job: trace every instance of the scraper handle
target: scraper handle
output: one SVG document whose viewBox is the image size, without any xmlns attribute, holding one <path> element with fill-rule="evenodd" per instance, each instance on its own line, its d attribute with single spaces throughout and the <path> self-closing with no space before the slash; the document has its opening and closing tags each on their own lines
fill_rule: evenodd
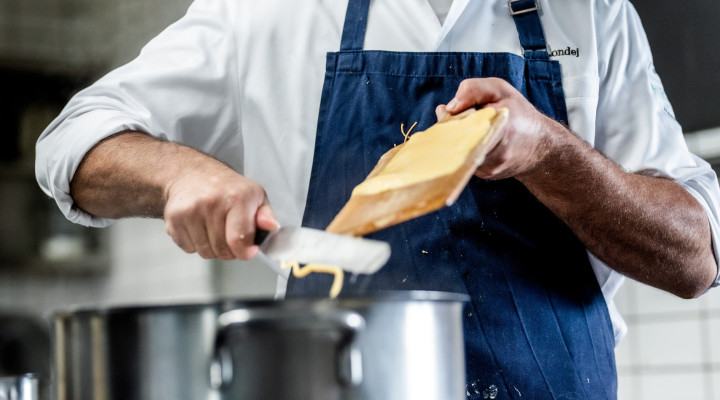
<svg viewBox="0 0 720 400">
<path fill-rule="evenodd" d="M 270 233 L 270 231 L 262 229 L 256 228 L 256 230 L 253 242 L 254 245 L 260 245 L 263 243 Z"/>
</svg>

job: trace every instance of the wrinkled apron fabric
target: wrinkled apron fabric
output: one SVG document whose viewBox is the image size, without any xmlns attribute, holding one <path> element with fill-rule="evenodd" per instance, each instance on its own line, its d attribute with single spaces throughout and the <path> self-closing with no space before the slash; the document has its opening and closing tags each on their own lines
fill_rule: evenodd
<svg viewBox="0 0 720 400">
<path fill-rule="evenodd" d="M 473 178 L 454 205 L 368 236 L 391 243 L 393 255 L 385 267 L 371 276 L 347 276 L 341 296 L 365 295 L 382 290 L 433 290 L 468 293 L 472 299 L 465 309 L 464 325 L 467 367 L 467 394 L 469 399 L 615 399 L 617 390 L 612 327 L 605 303 L 584 248 L 572 232 L 515 179 L 489 181 Z M 340 50 L 328 55 L 308 198 L 302 225 L 324 229 L 349 199 L 352 189 L 365 178 L 384 152 L 403 142 L 401 123 L 406 129 L 417 121 L 414 131 L 422 131 L 436 122 L 434 108 L 452 99 L 462 79 L 497 76 L 512 84 L 542 112 L 558 121 L 567 122 L 559 62 L 549 59 L 539 15 L 534 11 L 513 15 L 525 57 L 507 53 L 412 53 L 362 50 L 370 0 L 349 1 Z M 289 279 L 287 297 L 326 296 L 333 278 L 325 274 L 314 274 L 302 279 Z M 522 0 L 511 3 L 515 11 L 531 8 L 535 1 Z"/>
</svg>

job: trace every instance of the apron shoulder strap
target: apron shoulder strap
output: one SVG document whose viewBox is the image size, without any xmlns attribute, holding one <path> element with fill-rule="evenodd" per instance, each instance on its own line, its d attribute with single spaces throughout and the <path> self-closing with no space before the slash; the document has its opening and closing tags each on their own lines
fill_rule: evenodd
<svg viewBox="0 0 720 400">
<path fill-rule="evenodd" d="M 538 13 L 539 7 L 538 0 L 508 0 L 509 11 L 513 18 L 518 32 L 521 44 L 525 52 L 525 57 L 535 59 L 549 59 L 546 41 L 541 21 Z"/>
<path fill-rule="evenodd" d="M 367 18 L 369 10 L 370 0 L 348 0 L 348 5 L 345 18 L 340 49 L 342 51 L 354 50 L 358 51 L 363 49 L 364 42 L 367 23 Z"/>
</svg>

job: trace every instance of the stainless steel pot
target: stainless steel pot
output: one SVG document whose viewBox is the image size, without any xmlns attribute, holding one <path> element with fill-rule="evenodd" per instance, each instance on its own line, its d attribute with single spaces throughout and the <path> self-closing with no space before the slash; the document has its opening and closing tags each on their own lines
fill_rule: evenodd
<svg viewBox="0 0 720 400">
<path fill-rule="evenodd" d="M 17 376 L 0 377 L 0 400 L 39 400 L 38 381 L 37 376 L 33 374 L 26 374 Z"/>
<path fill-rule="evenodd" d="M 432 292 L 392 292 L 377 297 L 333 300 L 294 299 L 279 301 L 225 301 L 190 305 L 81 309 L 58 313 L 55 318 L 56 384 L 57 400 L 236 399 L 457 399 L 464 398 L 464 358 L 461 311 L 466 295 Z"/>
</svg>

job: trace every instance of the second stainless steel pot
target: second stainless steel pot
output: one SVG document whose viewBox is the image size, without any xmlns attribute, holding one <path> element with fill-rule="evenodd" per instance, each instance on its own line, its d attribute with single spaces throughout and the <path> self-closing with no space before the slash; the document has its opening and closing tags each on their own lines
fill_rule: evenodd
<svg viewBox="0 0 720 400">
<path fill-rule="evenodd" d="M 25 375 L 0 377 L 0 400 L 38 400 L 39 398 L 38 378 L 33 374 L 23 374 Z"/>
<path fill-rule="evenodd" d="M 74 310 L 57 314 L 55 319 L 57 400 L 236 399 L 464 399 L 464 360 L 461 311 L 465 295 L 433 292 L 397 292 L 370 298 L 331 300 L 229 301 L 179 306 L 107 308 Z"/>
</svg>

